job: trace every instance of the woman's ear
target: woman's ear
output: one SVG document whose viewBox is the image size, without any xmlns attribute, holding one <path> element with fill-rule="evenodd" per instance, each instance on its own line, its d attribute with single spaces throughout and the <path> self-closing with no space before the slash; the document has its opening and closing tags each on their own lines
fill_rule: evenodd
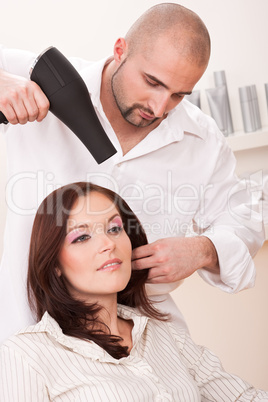
<svg viewBox="0 0 268 402">
<path fill-rule="evenodd" d="M 118 38 L 114 46 L 114 59 L 116 62 L 116 63 L 120 64 L 123 62 L 127 55 L 127 51 L 128 47 L 126 42 L 124 38 Z"/>
<path fill-rule="evenodd" d="M 56 266 L 55 270 L 58 277 L 60 277 L 62 274 L 61 270 L 57 267 Z"/>
</svg>

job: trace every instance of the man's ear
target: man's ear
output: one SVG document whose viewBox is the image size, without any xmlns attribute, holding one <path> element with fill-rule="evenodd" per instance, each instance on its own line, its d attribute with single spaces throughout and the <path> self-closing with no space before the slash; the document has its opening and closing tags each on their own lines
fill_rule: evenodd
<svg viewBox="0 0 268 402">
<path fill-rule="evenodd" d="M 127 56 L 127 52 L 128 48 L 127 44 L 124 38 L 118 38 L 114 46 L 114 59 L 116 63 L 121 64 Z"/>
</svg>

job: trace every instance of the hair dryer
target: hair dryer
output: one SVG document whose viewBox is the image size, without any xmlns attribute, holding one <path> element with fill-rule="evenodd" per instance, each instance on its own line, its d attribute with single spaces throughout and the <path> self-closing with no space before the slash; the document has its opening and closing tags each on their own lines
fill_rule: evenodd
<svg viewBox="0 0 268 402">
<path fill-rule="evenodd" d="M 30 72 L 30 79 L 38 84 L 47 97 L 50 103 L 50 111 L 75 133 L 99 164 L 103 162 L 117 152 L 115 148 L 107 136 L 96 114 L 87 88 L 83 80 L 78 72 L 59 50 L 54 47 L 50 47 L 38 56 Z M 0 123 L 8 123 L 3 113 L 0 112 Z"/>
</svg>

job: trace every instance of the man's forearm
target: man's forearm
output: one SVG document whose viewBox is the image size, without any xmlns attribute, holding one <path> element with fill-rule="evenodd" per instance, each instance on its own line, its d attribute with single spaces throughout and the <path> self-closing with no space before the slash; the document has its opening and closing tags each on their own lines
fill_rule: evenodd
<svg viewBox="0 0 268 402">
<path fill-rule="evenodd" d="M 205 262 L 205 265 L 202 267 L 210 272 L 219 273 L 220 268 L 219 265 L 218 255 L 215 247 L 212 241 L 208 238 L 204 236 L 200 236 L 200 241 L 202 242 L 203 246 Z"/>
</svg>

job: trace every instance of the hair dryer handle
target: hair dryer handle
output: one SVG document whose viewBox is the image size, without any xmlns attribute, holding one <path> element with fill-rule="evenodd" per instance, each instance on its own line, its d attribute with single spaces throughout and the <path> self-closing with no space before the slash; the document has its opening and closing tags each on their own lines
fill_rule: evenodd
<svg viewBox="0 0 268 402">
<path fill-rule="evenodd" d="M 5 124 L 9 123 L 8 122 L 8 121 L 3 113 L 0 111 L 0 124 L 4 123 Z"/>
</svg>

